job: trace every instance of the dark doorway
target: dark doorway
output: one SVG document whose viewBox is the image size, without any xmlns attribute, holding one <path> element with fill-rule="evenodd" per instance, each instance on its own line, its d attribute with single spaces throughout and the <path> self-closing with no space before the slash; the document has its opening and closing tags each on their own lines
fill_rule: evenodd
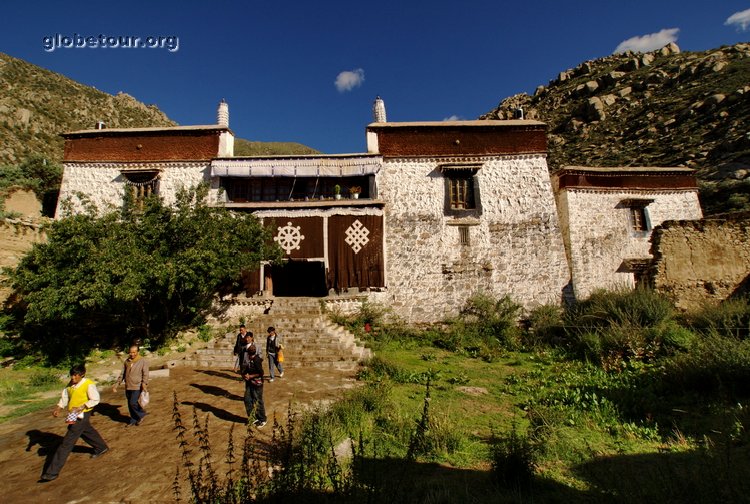
<svg viewBox="0 0 750 504">
<path fill-rule="evenodd" d="M 327 296 L 328 292 L 326 281 L 325 266 L 323 262 L 319 261 L 299 261 L 289 260 L 282 266 L 273 266 L 271 271 L 273 295 L 281 297 L 322 297 Z"/>
</svg>

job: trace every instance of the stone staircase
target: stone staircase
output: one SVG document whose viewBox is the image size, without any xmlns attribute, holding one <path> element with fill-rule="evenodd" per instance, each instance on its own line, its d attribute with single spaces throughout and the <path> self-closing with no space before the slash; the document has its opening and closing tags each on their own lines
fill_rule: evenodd
<svg viewBox="0 0 750 504">
<path fill-rule="evenodd" d="M 285 358 L 284 367 L 317 367 L 355 370 L 361 361 L 371 358 L 371 351 L 359 343 L 352 334 L 344 328 L 333 323 L 323 314 L 318 298 L 275 298 L 265 313 L 252 316 L 246 323 L 248 330 L 253 332 L 256 344 L 263 350 L 264 369 L 268 372 L 265 347 L 268 326 L 274 326 L 283 345 Z M 202 367 L 232 368 L 234 363 L 233 348 L 238 330 L 234 331 L 215 341 L 211 347 L 197 351 L 192 364 Z"/>
</svg>

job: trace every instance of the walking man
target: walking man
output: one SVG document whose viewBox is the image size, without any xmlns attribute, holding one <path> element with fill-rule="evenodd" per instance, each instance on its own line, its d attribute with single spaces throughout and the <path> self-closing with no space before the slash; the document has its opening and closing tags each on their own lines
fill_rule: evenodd
<svg viewBox="0 0 750 504">
<path fill-rule="evenodd" d="M 272 326 L 267 328 L 268 335 L 266 345 L 266 351 L 268 358 L 270 379 L 269 382 L 274 382 L 274 369 L 278 369 L 280 379 L 284 374 L 283 367 L 279 359 L 279 353 L 283 347 L 274 327 Z"/>
<path fill-rule="evenodd" d="M 250 343 L 255 345 L 258 356 L 262 358 L 262 352 L 258 345 L 254 341 L 254 336 L 252 332 L 247 330 L 245 325 L 241 324 L 237 335 L 233 353 L 236 357 L 234 363 L 234 371 L 239 372 L 243 362 L 243 355 L 245 350 L 248 345 L 246 338 L 250 336 Z"/>
<path fill-rule="evenodd" d="M 112 390 L 117 393 L 118 384 L 125 382 L 126 389 L 126 396 L 130 418 L 128 426 L 141 425 L 147 413 L 140 405 L 139 400 L 142 393 L 148 391 L 149 371 L 148 361 L 140 355 L 138 345 L 133 345 L 129 348 L 128 357 L 124 363 L 122 371 Z"/>
<path fill-rule="evenodd" d="M 262 360 L 257 354 L 255 344 L 249 343 L 244 352 L 243 361 L 240 372 L 245 382 L 244 402 L 248 418 L 249 419 L 254 413 L 255 417 L 253 424 L 260 428 L 266 425 L 267 421 L 263 399 L 263 371 Z M 250 337 L 245 340 L 250 342 Z"/>
<path fill-rule="evenodd" d="M 239 325 L 239 332 L 236 337 L 235 346 L 234 344 L 233 352 L 234 356 L 238 357 L 238 360 L 236 360 L 235 371 L 238 371 L 242 363 L 241 357 L 240 353 L 245 346 L 245 334 L 247 334 L 247 330 L 244 323 Z"/>
<path fill-rule="evenodd" d="M 55 480 L 59 474 L 78 439 L 81 438 L 95 449 L 91 457 L 96 458 L 108 451 L 108 446 L 96 429 L 90 423 L 91 410 L 100 402 L 100 396 L 95 384 L 92 380 L 85 378 L 86 370 L 83 365 L 75 365 L 70 370 L 71 379 L 67 387 L 62 391 L 61 398 L 53 412 L 53 417 L 58 417 L 65 410 L 68 427 L 62 442 L 56 450 L 48 466 L 41 476 L 41 482 L 47 482 Z"/>
</svg>

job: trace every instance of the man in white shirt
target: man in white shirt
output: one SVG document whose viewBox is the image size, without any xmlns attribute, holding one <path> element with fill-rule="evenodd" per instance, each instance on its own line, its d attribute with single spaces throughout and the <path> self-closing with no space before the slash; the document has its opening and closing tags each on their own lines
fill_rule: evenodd
<svg viewBox="0 0 750 504">
<path fill-rule="evenodd" d="M 62 390 L 61 398 L 53 412 L 53 417 L 59 417 L 61 412 L 65 411 L 68 428 L 67 432 L 41 477 L 40 482 L 49 482 L 57 478 L 68 457 L 80 437 L 95 450 L 90 458 L 96 458 L 108 451 L 109 447 L 90 422 L 91 411 L 100 401 L 100 396 L 95 384 L 92 380 L 85 378 L 86 368 L 82 365 L 72 366 L 70 373 L 71 379 L 68 387 Z"/>
</svg>

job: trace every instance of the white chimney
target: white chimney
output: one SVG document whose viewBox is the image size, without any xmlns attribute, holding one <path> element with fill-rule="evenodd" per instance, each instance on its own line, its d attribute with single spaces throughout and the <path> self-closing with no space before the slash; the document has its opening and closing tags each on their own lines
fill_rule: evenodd
<svg viewBox="0 0 750 504">
<path fill-rule="evenodd" d="M 374 102 L 372 110 L 373 114 L 373 121 L 377 123 L 383 123 L 387 122 L 386 113 L 384 102 L 380 96 L 377 96 Z"/>
<path fill-rule="evenodd" d="M 100 130 L 105 129 L 105 123 L 102 121 L 97 121 L 96 124 L 95 129 Z"/>
<path fill-rule="evenodd" d="M 229 115 L 228 104 L 223 98 L 218 107 L 217 114 L 217 124 L 220 126 L 229 127 Z"/>
</svg>

